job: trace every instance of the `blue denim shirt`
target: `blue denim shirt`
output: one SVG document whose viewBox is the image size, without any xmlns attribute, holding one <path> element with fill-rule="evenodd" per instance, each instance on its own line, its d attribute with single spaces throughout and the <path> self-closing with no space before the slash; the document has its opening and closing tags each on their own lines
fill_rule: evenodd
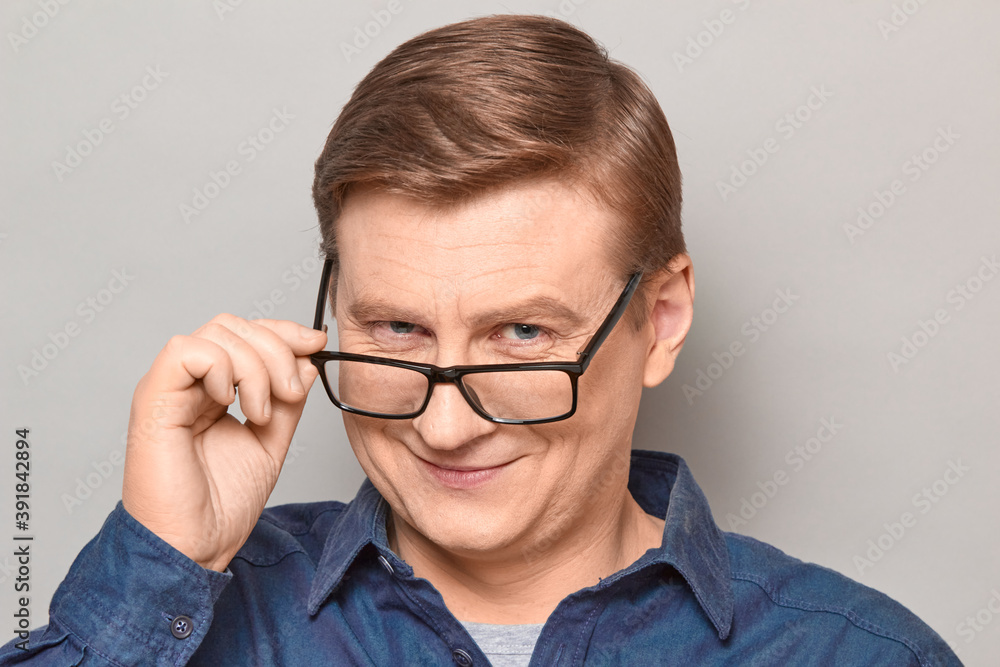
<svg viewBox="0 0 1000 667">
<path fill-rule="evenodd" d="M 249 538 L 224 573 L 205 570 L 145 529 L 118 504 L 97 536 L 81 552 L 52 599 L 49 626 L 31 632 L 27 653 L 10 643 L 0 651 L 0 664 L 67 665 L 414 665 L 489 665 L 488 661 L 434 588 L 389 549 L 386 533 L 387 504 L 367 479 L 351 503 L 330 502 L 287 505 L 266 509 Z M 665 519 L 662 547 L 651 549 L 630 566 L 563 599 L 544 624 L 530 665 L 961 665 L 942 639 L 902 605 L 829 569 L 797 560 L 757 540 L 718 530 L 704 496 L 681 457 L 657 452 L 633 451 L 629 488 L 644 511 Z"/>
</svg>

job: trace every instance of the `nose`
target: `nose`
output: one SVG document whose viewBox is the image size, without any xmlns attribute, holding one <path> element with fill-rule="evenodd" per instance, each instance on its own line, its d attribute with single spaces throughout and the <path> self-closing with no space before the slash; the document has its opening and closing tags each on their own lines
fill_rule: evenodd
<svg viewBox="0 0 1000 667">
<path fill-rule="evenodd" d="M 456 385 L 449 383 L 441 383 L 435 385 L 429 402 L 425 411 L 413 419 L 412 424 L 427 445 L 433 448 L 443 450 L 453 450 L 481 436 L 486 435 L 496 430 L 498 424 L 489 421 L 476 414 L 467 402 Z"/>
</svg>

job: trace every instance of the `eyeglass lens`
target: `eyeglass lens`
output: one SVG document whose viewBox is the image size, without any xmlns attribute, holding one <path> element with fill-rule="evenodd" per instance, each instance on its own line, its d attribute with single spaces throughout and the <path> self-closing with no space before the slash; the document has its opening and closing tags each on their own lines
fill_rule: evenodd
<svg viewBox="0 0 1000 667">
<path fill-rule="evenodd" d="M 503 371 L 470 373 L 461 378 L 466 395 L 484 412 L 495 418 L 521 420 L 547 419 L 565 414 L 572 409 L 573 390 L 571 377 L 563 371 L 543 370 Z M 367 412 L 388 415 L 410 414 L 419 410 L 427 395 L 429 380 L 424 374 L 408 369 L 365 362 L 342 360 L 329 360 L 324 367 L 329 383 L 338 401 L 348 407 Z"/>
</svg>

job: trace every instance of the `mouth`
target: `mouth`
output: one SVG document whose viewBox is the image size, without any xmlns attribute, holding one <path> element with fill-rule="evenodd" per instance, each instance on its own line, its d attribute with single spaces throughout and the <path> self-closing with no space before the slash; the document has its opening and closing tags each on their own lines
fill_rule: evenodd
<svg viewBox="0 0 1000 667">
<path fill-rule="evenodd" d="M 431 478 L 447 488 L 462 490 L 472 489 L 482 486 L 499 476 L 513 461 L 497 465 L 487 466 L 440 466 L 429 462 L 421 458 L 420 461 L 422 466 L 429 474 Z"/>
</svg>

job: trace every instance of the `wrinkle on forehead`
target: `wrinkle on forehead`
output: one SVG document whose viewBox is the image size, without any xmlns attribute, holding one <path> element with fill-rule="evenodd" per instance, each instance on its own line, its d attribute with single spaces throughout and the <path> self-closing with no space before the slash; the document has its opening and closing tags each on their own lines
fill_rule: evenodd
<svg viewBox="0 0 1000 667">
<path fill-rule="evenodd" d="M 470 261 L 467 257 L 464 261 L 450 263 L 432 254 L 394 253 L 391 248 L 382 246 L 371 249 L 352 271 L 341 271 L 342 275 L 354 276 L 358 280 L 381 283 L 385 288 L 395 291 L 413 292 L 418 284 L 427 284 L 432 292 L 447 295 L 471 291 L 468 297 L 475 298 L 488 295 L 491 291 L 508 292 L 522 283 L 529 285 L 537 283 L 540 278 L 551 281 L 561 277 L 551 266 L 532 259 L 523 252 L 513 253 L 498 260 L 497 252 L 487 252 L 490 263 Z M 507 281 L 493 280 L 497 276 L 511 279 Z M 354 291 L 348 282 L 348 293 Z M 484 246 L 484 250 L 489 250 L 491 246 Z"/>
<path fill-rule="evenodd" d="M 444 314 L 456 321 L 475 319 L 475 311 L 513 306 L 517 300 L 547 295 L 585 314 L 602 298 L 607 284 L 615 282 L 604 246 L 609 218 L 567 190 L 552 186 L 541 190 L 513 188 L 454 207 L 431 207 L 399 195 L 370 193 L 360 198 L 349 198 L 342 215 L 341 254 L 338 303 L 345 299 L 392 300 L 433 320 Z"/>
<path fill-rule="evenodd" d="M 578 303 L 558 285 L 559 276 L 548 275 L 544 280 L 537 279 L 547 267 L 527 264 L 518 266 L 496 267 L 478 273 L 473 276 L 457 274 L 442 276 L 431 271 L 419 270 L 429 280 L 421 281 L 397 279 L 377 271 L 361 284 L 355 285 L 350 279 L 344 280 L 344 292 L 338 299 L 348 317 L 358 322 L 392 319 L 406 321 L 427 326 L 445 320 L 476 328 L 501 322 L 532 320 L 542 316 L 576 327 L 584 326 L 589 309 L 586 303 Z"/>
<path fill-rule="evenodd" d="M 561 234 L 562 230 L 550 221 L 535 220 L 531 221 L 518 220 L 513 223 L 505 219 L 480 220 L 470 217 L 454 220 L 429 219 L 426 215 L 424 219 L 395 225 L 392 229 L 382 230 L 367 234 L 365 249 L 373 247 L 386 249 L 416 246 L 429 253 L 458 257 L 458 261 L 465 261 L 462 256 L 484 255 L 488 257 L 509 256 L 513 258 L 523 257 L 525 252 L 536 254 L 549 252 L 566 241 Z M 447 269 L 453 264 L 438 267 Z"/>
</svg>

